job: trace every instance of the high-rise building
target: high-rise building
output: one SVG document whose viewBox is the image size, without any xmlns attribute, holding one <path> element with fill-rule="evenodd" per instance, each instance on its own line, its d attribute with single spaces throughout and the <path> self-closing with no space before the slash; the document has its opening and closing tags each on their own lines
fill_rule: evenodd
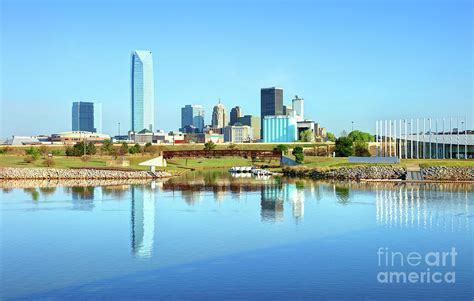
<svg viewBox="0 0 474 301">
<path fill-rule="evenodd" d="M 263 132 L 263 122 L 265 116 L 275 116 L 284 115 L 283 110 L 283 89 L 276 87 L 269 88 L 261 88 L 261 123 L 262 135 L 264 139 Z"/>
<path fill-rule="evenodd" d="M 94 102 L 79 102 L 73 102 L 72 111 L 72 131 L 82 131 L 93 132 L 95 131 L 94 126 Z"/>
<path fill-rule="evenodd" d="M 238 118 L 242 117 L 242 111 L 240 107 L 239 106 L 235 106 L 237 107 L 232 108 L 230 112 L 230 121 L 229 125 L 233 125 L 237 122 Z"/>
<path fill-rule="evenodd" d="M 303 98 L 299 98 L 296 94 L 292 100 L 292 107 L 298 121 L 303 121 L 304 119 L 304 100 Z"/>
<path fill-rule="evenodd" d="M 265 116 L 263 124 L 263 138 L 264 142 L 294 142 L 298 140 L 298 136 L 297 123 L 296 118 L 292 116 Z"/>
<path fill-rule="evenodd" d="M 234 125 L 230 126 L 227 126 L 223 128 L 224 140 L 224 142 L 241 143 L 245 142 L 249 142 L 253 140 L 253 131 L 251 127 L 247 125 Z"/>
<path fill-rule="evenodd" d="M 247 125 L 251 127 L 253 131 L 253 139 L 258 140 L 261 138 L 261 120 L 259 116 L 247 115 L 245 115 L 237 119 L 239 120 L 235 123 L 243 125 Z"/>
<path fill-rule="evenodd" d="M 204 127 L 204 110 L 202 106 L 200 105 L 184 105 L 186 106 L 181 109 L 181 131 L 185 132 L 184 131 L 184 127 L 191 126 L 195 128 L 201 133 Z"/>
<path fill-rule="evenodd" d="M 103 133 L 102 124 L 102 103 L 94 103 L 94 132 L 99 133 Z"/>
<path fill-rule="evenodd" d="M 218 104 L 214 106 L 212 116 L 212 121 L 211 123 L 212 127 L 217 128 L 222 128 L 226 126 L 227 124 L 226 111 L 224 105 L 220 103 L 220 99 Z"/>
<path fill-rule="evenodd" d="M 153 63 L 152 55 L 151 51 L 145 50 L 137 50 L 132 52 L 131 57 L 131 131 L 138 132 L 144 129 L 152 131 L 154 130 L 154 86 Z"/>
</svg>

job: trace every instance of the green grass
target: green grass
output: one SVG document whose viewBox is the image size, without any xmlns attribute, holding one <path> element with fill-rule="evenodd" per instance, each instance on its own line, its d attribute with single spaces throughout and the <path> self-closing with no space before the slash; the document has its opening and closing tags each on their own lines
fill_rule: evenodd
<svg viewBox="0 0 474 301">
<path fill-rule="evenodd" d="M 77 157 L 68 157 L 60 156 L 58 157 L 54 157 L 55 165 L 52 167 L 57 168 L 61 168 L 84 167 L 102 167 L 106 166 L 106 160 L 102 158 L 91 158 L 91 160 L 86 162 L 81 161 L 81 159 Z M 41 158 L 37 160 L 30 163 L 24 162 L 24 156 L 12 156 L 2 155 L 0 158 L 0 167 L 17 167 L 21 168 L 34 167 L 45 167 L 43 164 L 44 160 Z"/>
<path fill-rule="evenodd" d="M 178 158 L 168 160 L 168 166 L 166 169 L 171 171 L 190 170 L 192 169 L 199 170 L 225 168 L 229 168 L 233 166 L 247 166 L 252 164 L 252 160 L 236 157 L 225 157 L 221 158 L 194 158 L 190 159 Z M 386 164 L 371 164 L 349 163 L 347 158 L 315 157 L 309 156 L 305 156 L 304 163 L 302 166 L 310 168 L 333 168 L 354 167 L 374 165 L 388 165 Z M 107 161 L 113 160 L 111 156 L 93 156 L 89 161 L 84 162 L 78 157 L 72 157 L 58 156 L 54 157 L 55 163 L 54 168 L 94 167 L 107 167 Z M 391 164 L 401 166 L 420 165 L 420 167 L 437 166 L 449 166 L 474 167 L 474 160 L 439 160 L 417 159 L 403 159 L 400 164 Z M 16 155 L 0 155 L 0 167 L 17 167 L 21 168 L 30 167 L 44 167 L 42 158 L 30 163 L 24 162 L 24 156 Z M 150 159 L 156 157 L 156 155 L 134 155 L 132 156 L 126 156 L 125 159 L 130 161 L 130 168 L 143 170 L 147 170 L 148 166 L 138 166 L 139 163 Z M 256 162 L 257 165 L 265 164 L 274 166 L 280 163 L 274 160 L 270 162 Z"/>
</svg>

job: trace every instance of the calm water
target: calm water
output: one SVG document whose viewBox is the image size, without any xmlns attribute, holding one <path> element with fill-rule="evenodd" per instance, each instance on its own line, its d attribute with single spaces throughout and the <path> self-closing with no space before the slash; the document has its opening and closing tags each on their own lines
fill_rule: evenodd
<svg viewBox="0 0 474 301">
<path fill-rule="evenodd" d="M 23 183 L 33 188 L 8 188 L 19 184 L 0 183 L 1 235 L 1 299 L 160 299 L 183 300 L 274 299 L 287 300 L 310 299 L 433 299 L 470 300 L 474 297 L 473 278 L 474 185 L 415 185 L 332 183 L 278 179 L 252 179 L 232 178 L 226 172 L 190 173 L 185 177 L 164 182 L 136 184 L 104 183 L 100 186 L 51 187 L 50 183 L 41 182 Z M 402 281 L 409 273 L 430 279 L 430 283 Z M 410 252 L 421 257 L 418 265 L 412 266 L 406 260 Z M 390 272 L 400 273 L 390 276 Z"/>
</svg>

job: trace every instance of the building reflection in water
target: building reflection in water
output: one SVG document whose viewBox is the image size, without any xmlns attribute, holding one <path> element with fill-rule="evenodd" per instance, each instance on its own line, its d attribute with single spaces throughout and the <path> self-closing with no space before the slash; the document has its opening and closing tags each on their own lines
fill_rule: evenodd
<svg viewBox="0 0 474 301">
<path fill-rule="evenodd" d="M 131 191 L 131 207 L 132 247 L 132 251 L 135 256 L 145 258 L 151 257 L 154 243 L 155 217 L 155 193 L 154 191 L 156 183 L 152 182 L 151 187 L 138 187 L 132 186 Z"/>
<path fill-rule="evenodd" d="M 445 190 L 442 185 L 436 185 L 424 184 L 426 185 L 400 186 L 390 190 L 385 187 L 380 188 L 376 185 L 376 220 L 378 224 L 399 227 L 415 227 L 427 229 L 441 229 L 445 231 L 470 230 L 470 223 L 472 215 L 472 209 L 470 205 L 467 191 L 453 191 Z"/>
<path fill-rule="evenodd" d="M 284 202 L 287 201 L 291 204 L 293 217 L 297 222 L 304 217 L 304 201 L 305 199 L 304 188 L 298 186 L 294 184 L 284 183 L 286 184 L 268 185 L 263 185 L 261 188 L 261 217 L 263 222 L 275 222 L 283 220 L 284 214 Z"/>
<path fill-rule="evenodd" d="M 269 222 L 274 222 L 283 220 L 284 201 L 284 197 L 283 190 L 281 185 L 265 185 L 261 187 L 261 217 L 262 221 Z"/>
</svg>

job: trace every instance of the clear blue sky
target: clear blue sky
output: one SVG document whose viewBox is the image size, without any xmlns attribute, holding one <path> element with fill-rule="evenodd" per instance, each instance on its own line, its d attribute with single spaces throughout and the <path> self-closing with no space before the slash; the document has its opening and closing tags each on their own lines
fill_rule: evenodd
<svg viewBox="0 0 474 301">
<path fill-rule="evenodd" d="M 469 116 L 472 124 L 473 107 L 473 1 L 450 0 L 350 1 L 131 1 L 43 1 L 1 0 L 1 138 L 15 134 L 46 134 L 70 130 L 72 101 L 95 101 L 103 103 L 104 132 L 117 134 L 117 123 L 121 122 L 123 134 L 130 124 L 130 52 L 135 49 L 149 49 L 154 53 L 156 127 L 167 130 L 177 129 L 180 125 L 180 108 L 186 104 L 203 104 L 206 110 L 206 123 L 210 122 L 212 107 L 220 97 L 229 112 L 232 106 L 241 105 L 245 114 L 259 114 L 260 88 L 278 85 L 284 88 L 284 99 L 288 104 L 295 93 L 305 99 L 305 115 L 338 134 L 343 130 L 350 130 L 352 120 L 356 128 L 373 131 L 375 119 L 432 116 Z"/>
</svg>

